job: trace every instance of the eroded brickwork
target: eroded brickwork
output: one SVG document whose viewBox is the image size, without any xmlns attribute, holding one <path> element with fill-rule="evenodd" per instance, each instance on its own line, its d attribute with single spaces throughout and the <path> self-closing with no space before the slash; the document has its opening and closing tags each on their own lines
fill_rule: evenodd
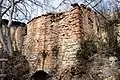
<svg viewBox="0 0 120 80">
<path fill-rule="evenodd" d="M 75 65 L 76 61 L 77 61 L 76 56 L 76 54 L 80 47 L 80 43 L 82 40 L 86 40 L 87 38 L 91 36 L 95 36 L 96 33 L 97 35 L 97 30 L 95 18 L 95 15 L 93 11 L 86 7 L 81 6 L 74 6 L 70 11 L 59 13 L 50 13 L 37 17 L 30 21 L 27 25 L 27 35 L 25 36 L 24 47 L 23 51 L 24 55 L 26 55 L 29 62 L 30 63 L 31 71 L 35 71 L 38 69 L 44 69 L 46 72 L 58 70 L 61 70 L 71 66 L 71 65 Z M 91 32 L 93 33 L 90 33 Z"/>
</svg>

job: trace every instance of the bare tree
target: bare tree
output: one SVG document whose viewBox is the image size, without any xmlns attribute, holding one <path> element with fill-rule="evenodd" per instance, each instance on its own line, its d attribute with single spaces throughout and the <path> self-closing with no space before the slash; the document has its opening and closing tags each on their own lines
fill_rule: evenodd
<svg viewBox="0 0 120 80">
<path fill-rule="evenodd" d="M 12 25 L 12 21 L 15 20 L 19 21 L 24 20 L 24 21 L 30 19 L 32 14 L 32 12 L 37 12 L 37 8 L 35 7 L 38 7 L 42 9 L 45 9 L 45 6 L 49 6 L 46 4 L 48 4 L 48 0 L 41 1 L 37 0 L 0 0 L 0 38 L 4 48 L 4 51 L 6 51 L 8 55 L 9 54 L 11 57 L 13 54 L 13 47 L 11 38 L 11 34 L 10 30 Z M 2 21 L 3 17 L 4 18 L 8 19 L 8 23 L 9 24 L 5 25 L 6 30 L 6 34 L 4 35 L 3 36 L 2 24 L 3 26 Z"/>
<path fill-rule="evenodd" d="M 4 50 L 8 52 L 9 54 L 8 46 L 6 44 L 5 37 L 4 39 L 2 28 L 2 17 L 3 13 L 2 12 L 2 8 L 3 0 L 1 0 L 0 5 L 1 6 L 0 9 L 0 37 L 1 41 L 3 44 Z"/>
</svg>

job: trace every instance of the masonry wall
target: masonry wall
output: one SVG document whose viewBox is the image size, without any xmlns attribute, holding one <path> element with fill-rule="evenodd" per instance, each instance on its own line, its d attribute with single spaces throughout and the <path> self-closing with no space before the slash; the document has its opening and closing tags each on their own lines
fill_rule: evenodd
<svg viewBox="0 0 120 80">
<path fill-rule="evenodd" d="M 24 38 L 24 37 L 26 34 L 26 30 L 27 30 L 26 26 L 19 26 L 14 30 L 15 32 L 15 34 L 13 34 L 13 39 L 15 43 L 14 46 L 16 46 L 16 47 L 20 53 L 21 51 L 22 53 L 22 49 Z M 15 48 L 15 50 L 16 50 L 16 49 Z"/>
<path fill-rule="evenodd" d="M 76 56 L 77 52 L 80 48 L 80 42 L 87 39 L 87 38 L 95 36 L 96 33 L 97 35 L 97 29 L 95 19 L 95 15 L 93 11 L 88 8 L 81 6 L 74 6 L 70 11 L 59 13 L 50 13 L 37 17 L 30 21 L 27 25 L 27 35 L 25 36 L 24 47 L 23 51 L 24 55 L 26 55 L 29 62 L 30 63 L 31 71 L 34 71 L 43 69 L 47 72 L 54 72 L 58 70 L 62 70 L 73 65 L 77 62 Z M 91 32 L 93 33 L 88 33 Z"/>
<path fill-rule="evenodd" d="M 11 31 L 11 38 L 13 43 L 14 51 L 16 51 L 16 50 L 20 52 L 21 52 L 23 44 L 24 37 L 26 34 L 26 32 L 27 28 L 25 23 L 17 22 L 18 21 L 13 21 L 12 24 L 10 31 Z M 3 33 L 4 37 L 6 33 L 6 31 L 5 24 L 6 26 L 8 22 L 9 21 L 4 19 L 3 22 L 3 27 L 2 25 Z M 1 45 L 0 48 L 2 48 L 3 47 L 1 42 L 0 45 Z"/>
</svg>

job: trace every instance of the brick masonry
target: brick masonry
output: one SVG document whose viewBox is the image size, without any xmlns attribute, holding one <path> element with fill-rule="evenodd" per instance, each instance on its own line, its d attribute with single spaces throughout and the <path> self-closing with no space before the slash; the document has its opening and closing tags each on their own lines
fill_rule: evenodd
<svg viewBox="0 0 120 80">
<path fill-rule="evenodd" d="M 70 10 L 65 12 L 57 13 L 51 13 L 45 14 L 35 18 L 28 22 L 27 27 L 27 34 L 25 37 L 23 53 L 27 58 L 30 64 L 31 70 L 32 71 L 40 70 L 43 69 L 47 72 L 64 69 L 72 65 L 75 65 L 76 61 L 77 61 L 76 56 L 76 54 L 78 50 L 80 47 L 80 42 L 83 40 L 85 40 L 90 37 L 96 36 L 97 32 L 96 21 L 95 13 L 89 8 L 81 5 L 82 6 L 75 6 Z M 43 57 L 43 55 L 46 55 L 46 57 Z"/>
</svg>

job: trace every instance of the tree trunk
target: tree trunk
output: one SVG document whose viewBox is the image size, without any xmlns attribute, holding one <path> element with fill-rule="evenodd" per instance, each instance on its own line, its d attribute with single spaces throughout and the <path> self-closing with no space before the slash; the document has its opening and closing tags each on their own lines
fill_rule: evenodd
<svg viewBox="0 0 120 80">
<path fill-rule="evenodd" d="M 7 45 L 10 53 L 9 54 L 11 57 L 13 54 L 13 49 L 12 44 L 11 35 L 10 31 L 12 23 L 12 18 L 14 10 L 14 0 L 11 0 L 11 6 L 9 16 L 9 20 L 6 30 L 6 35 Z"/>
<path fill-rule="evenodd" d="M 8 47 L 6 43 L 6 39 L 4 38 L 2 26 L 2 12 L 1 14 L 2 10 L 0 6 L 0 39 L 4 49 L 5 52 L 6 50 L 8 54 L 9 52 L 9 51 Z M 1 6 L 3 2 L 3 0 L 1 0 L 0 3 Z"/>
<path fill-rule="evenodd" d="M 11 57 L 13 54 L 13 50 L 11 37 L 10 30 L 10 28 L 7 28 L 6 30 L 6 34 L 7 44 L 9 51 L 8 55 L 9 54 Z"/>
<path fill-rule="evenodd" d="M 3 46 L 4 51 L 7 52 L 5 51 L 9 52 L 6 42 L 6 39 L 5 41 L 2 31 L 2 27 L 1 29 L 2 25 L 0 23 L 0 39 Z M 0 20 L 0 22 L 1 22 L 1 21 Z"/>
</svg>

